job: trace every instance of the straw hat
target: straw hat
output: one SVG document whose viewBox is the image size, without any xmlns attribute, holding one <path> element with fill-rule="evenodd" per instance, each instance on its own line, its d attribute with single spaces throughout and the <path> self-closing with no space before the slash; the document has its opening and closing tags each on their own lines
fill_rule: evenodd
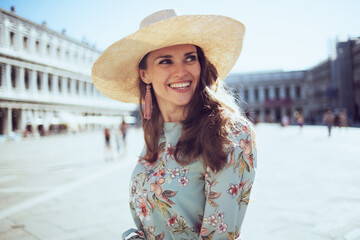
<svg viewBox="0 0 360 240">
<path fill-rule="evenodd" d="M 177 16 L 174 10 L 163 10 L 152 14 L 144 19 L 141 23 L 138 31 L 116 42 L 106 49 L 93 65 L 92 72 L 92 79 L 94 84 L 99 91 L 110 98 L 123 102 L 132 103 L 139 103 L 138 74 L 138 65 L 142 58 L 149 52 L 162 48 L 174 45 L 185 44 L 191 44 L 196 45 L 202 48 L 207 59 L 217 68 L 220 79 L 224 79 L 237 61 L 241 51 L 245 29 L 244 25 L 238 21 L 228 17 L 216 15 L 189 15 Z"/>
</svg>

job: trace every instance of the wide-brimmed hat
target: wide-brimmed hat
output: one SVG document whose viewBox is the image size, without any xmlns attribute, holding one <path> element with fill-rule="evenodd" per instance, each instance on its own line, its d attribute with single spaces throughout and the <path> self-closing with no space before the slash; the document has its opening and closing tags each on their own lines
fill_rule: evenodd
<svg viewBox="0 0 360 240">
<path fill-rule="evenodd" d="M 139 74 L 138 64 L 145 55 L 150 52 L 165 47 L 182 44 L 192 44 L 201 47 L 208 60 L 216 67 L 220 79 L 224 80 L 236 62 L 241 52 L 245 28 L 243 24 L 236 20 L 225 16 L 215 15 L 187 15 L 177 16 L 174 10 L 163 10 L 152 14 L 147 17 L 141 22 L 139 30 L 132 34 L 116 42 L 106 49 L 96 61 L 93 66 L 92 71 L 92 79 L 94 84 L 99 91 L 110 98 L 123 102 L 132 103 L 139 103 L 139 98 L 140 94 L 138 86 Z"/>
</svg>

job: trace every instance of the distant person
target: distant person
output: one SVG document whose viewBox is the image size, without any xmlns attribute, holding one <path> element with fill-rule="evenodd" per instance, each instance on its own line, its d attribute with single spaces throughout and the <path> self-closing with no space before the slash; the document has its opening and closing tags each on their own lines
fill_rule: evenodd
<svg viewBox="0 0 360 240">
<path fill-rule="evenodd" d="M 110 129 L 106 127 L 104 130 L 105 144 L 105 160 L 111 160 L 111 144 L 110 140 L 111 136 Z"/>
<path fill-rule="evenodd" d="M 344 127 L 347 128 L 349 124 L 348 123 L 347 113 L 346 109 L 343 109 L 340 114 L 339 119 L 340 117 L 340 127 Z"/>
<path fill-rule="evenodd" d="M 92 73 L 93 82 L 100 92 L 118 101 L 139 104 L 144 134 L 145 145 L 132 174 L 130 186 L 130 203 L 132 216 L 137 228 L 124 232 L 123 239 L 157 239 L 161 240 L 182 239 L 239 239 L 242 224 L 250 199 L 250 195 L 256 171 L 257 156 L 253 126 L 236 104 L 235 100 L 225 88 L 224 80 L 237 60 L 241 50 L 245 27 L 238 21 L 228 17 L 216 15 L 193 15 L 177 16 L 174 10 L 163 10 L 149 16 L 143 20 L 138 31 L 113 44 L 102 53 L 93 66 Z M 138 144 L 142 141 L 134 139 L 133 144 Z"/>
<path fill-rule="evenodd" d="M 289 117 L 287 115 L 283 115 L 282 119 L 281 120 L 281 126 L 284 127 L 288 126 L 290 122 Z"/>
<path fill-rule="evenodd" d="M 123 118 L 123 121 L 122 121 L 120 129 L 121 130 L 124 146 L 125 150 L 126 148 L 126 139 L 127 133 L 129 126 L 125 121 Z"/>
<path fill-rule="evenodd" d="M 334 115 L 331 109 L 330 109 L 324 114 L 323 118 L 323 122 L 324 122 L 328 129 L 328 135 L 330 138 L 331 134 L 331 130 L 334 124 Z"/>
<path fill-rule="evenodd" d="M 296 119 L 296 123 L 300 128 L 301 130 L 304 124 L 304 120 L 302 112 L 297 112 L 296 116 L 295 114 Z"/>
<path fill-rule="evenodd" d="M 336 127 L 340 127 L 340 123 L 341 125 L 340 120 L 340 114 L 337 109 L 334 114 L 333 113 L 334 117 L 333 126 Z"/>
</svg>

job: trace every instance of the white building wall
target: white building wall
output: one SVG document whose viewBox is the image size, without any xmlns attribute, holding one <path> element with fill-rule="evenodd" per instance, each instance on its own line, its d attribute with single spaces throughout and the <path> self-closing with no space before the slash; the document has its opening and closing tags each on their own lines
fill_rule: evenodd
<svg viewBox="0 0 360 240">
<path fill-rule="evenodd" d="M 17 122 L 18 130 L 23 131 L 30 122 L 35 128 L 40 120 L 47 129 L 55 117 L 54 112 L 66 112 L 80 118 L 85 113 L 112 116 L 117 119 L 123 114 L 128 115 L 137 108 L 135 104 L 125 104 L 103 97 L 92 84 L 90 76 L 92 64 L 101 53 L 97 50 L 91 48 L 34 23 L 15 17 L 0 8 L 0 62 L 1 66 L 0 107 L 6 112 L 0 134 L 9 134 L 12 130 L 12 110 L 15 109 L 18 115 Z M 13 89 L 11 81 L 11 69 L 12 65 L 16 71 L 16 83 Z M 38 90 L 37 77 L 39 71 L 41 78 L 41 91 Z M 28 71 L 28 79 L 29 83 L 28 90 L 25 86 L 25 71 Z M 10 31 L 14 32 L 14 44 L 10 44 Z M 69 77 L 71 81 L 71 87 L 69 92 L 67 83 Z M 79 81 L 79 93 L 76 92 L 76 81 Z M 48 75 L 52 75 L 50 92 Z M 24 37 L 28 38 L 26 46 L 24 44 Z M 61 89 L 59 89 L 59 81 L 61 81 Z M 38 40 L 39 48 L 35 45 Z M 50 49 L 46 48 L 49 44 Z"/>
</svg>

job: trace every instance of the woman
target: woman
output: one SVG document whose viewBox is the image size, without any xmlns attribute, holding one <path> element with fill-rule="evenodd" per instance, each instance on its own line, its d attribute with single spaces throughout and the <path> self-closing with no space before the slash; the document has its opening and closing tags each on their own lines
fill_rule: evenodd
<svg viewBox="0 0 360 240">
<path fill-rule="evenodd" d="M 251 125 L 239 111 L 231 96 L 224 90 L 221 79 L 224 79 L 235 63 L 240 53 L 245 29 L 241 23 L 228 17 L 207 15 L 176 16 L 174 10 L 163 10 L 149 16 L 143 20 L 138 31 L 110 46 L 99 58 L 94 65 L 92 75 L 93 82 L 101 92 L 114 99 L 124 102 L 139 102 L 143 125 L 145 146 L 132 175 L 130 187 L 130 206 L 137 229 L 133 229 L 124 233 L 124 239 L 239 239 L 241 226 L 248 203 L 256 168 L 256 152 Z"/>
</svg>

